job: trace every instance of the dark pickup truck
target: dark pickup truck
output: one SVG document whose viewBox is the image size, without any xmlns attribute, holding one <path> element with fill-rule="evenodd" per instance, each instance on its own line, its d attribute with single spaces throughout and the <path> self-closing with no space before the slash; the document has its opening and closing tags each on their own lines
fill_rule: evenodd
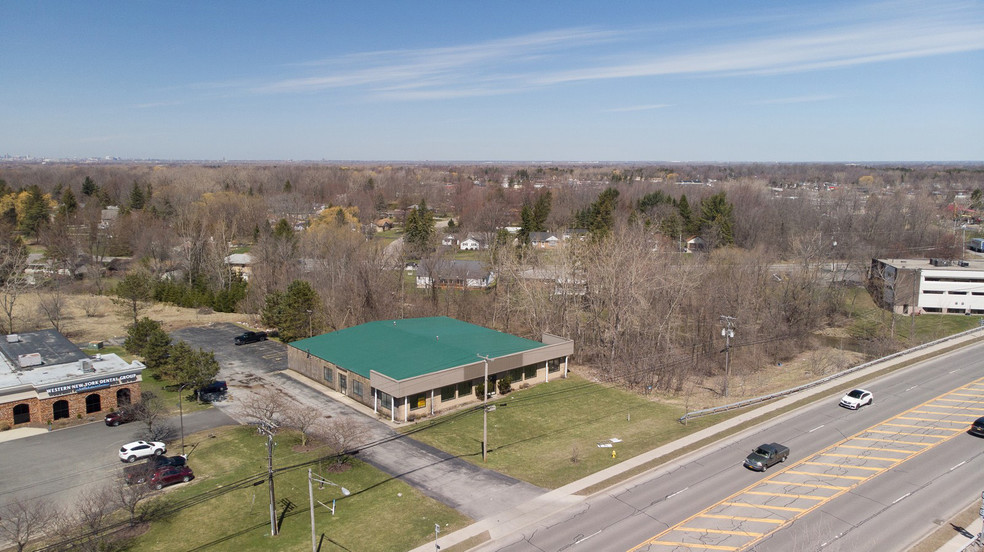
<svg viewBox="0 0 984 552">
<path fill-rule="evenodd" d="M 762 444 L 750 453 L 746 458 L 744 462 L 744 466 L 750 469 L 758 471 L 764 471 L 768 468 L 778 463 L 785 461 L 789 453 L 789 448 L 777 443 Z"/>
</svg>

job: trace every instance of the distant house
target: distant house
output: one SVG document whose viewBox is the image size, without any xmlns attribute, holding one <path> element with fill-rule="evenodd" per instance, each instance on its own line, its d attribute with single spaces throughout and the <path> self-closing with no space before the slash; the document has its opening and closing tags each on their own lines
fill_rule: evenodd
<svg viewBox="0 0 984 552">
<path fill-rule="evenodd" d="M 694 236 L 687 239 L 685 243 L 685 251 L 690 253 L 698 251 L 702 251 L 706 249 L 706 242 L 700 236 Z"/>
<path fill-rule="evenodd" d="M 469 250 L 476 251 L 481 248 L 481 244 L 478 239 L 470 236 L 460 242 L 459 246 L 460 250 Z"/>
<path fill-rule="evenodd" d="M 460 245 L 459 239 L 456 235 L 452 234 L 448 234 L 442 237 L 441 245 L 451 247 Z"/>
<path fill-rule="evenodd" d="M 101 210 L 101 216 L 99 226 L 100 229 L 106 229 L 116 221 L 119 215 L 119 206 L 108 206 Z"/>
<path fill-rule="evenodd" d="M 244 280 L 248 280 L 251 272 L 251 267 L 253 260 L 251 256 L 247 253 L 241 253 L 237 254 L 232 254 L 226 257 L 225 260 L 226 264 L 235 272 L 241 276 Z"/>
<path fill-rule="evenodd" d="M 495 280 L 495 274 L 478 261 L 450 260 L 439 260 L 437 261 L 422 261 L 417 268 L 416 277 L 416 287 L 424 290 L 430 286 L 463 289 L 484 289 L 490 287 Z"/>
<path fill-rule="evenodd" d="M 558 246 L 560 242 L 560 238 L 555 233 L 549 232 L 531 232 L 529 235 L 531 246 L 539 248 L 553 248 Z"/>
<path fill-rule="evenodd" d="M 589 235 L 589 231 L 586 229 L 568 229 L 563 232 L 562 237 L 564 241 L 573 239 L 577 239 L 582 241 Z"/>
<path fill-rule="evenodd" d="M 374 221 L 374 227 L 376 232 L 381 232 L 389 230 L 393 228 L 393 223 L 391 219 L 387 217 L 388 218 L 382 218 Z"/>
</svg>

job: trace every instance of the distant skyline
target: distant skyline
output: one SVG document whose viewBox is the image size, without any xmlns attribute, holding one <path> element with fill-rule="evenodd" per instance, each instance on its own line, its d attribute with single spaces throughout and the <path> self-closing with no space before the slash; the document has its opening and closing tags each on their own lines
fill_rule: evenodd
<svg viewBox="0 0 984 552">
<path fill-rule="evenodd" d="M 977 1 L 674 2 L 650 0 L 617 3 L 581 2 L 294 1 L 290 2 L 7 2 L 0 5 L 0 156 L 201 160 L 506 161 L 690 161 L 697 162 L 984 161 L 984 3 Z"/>
</svg>

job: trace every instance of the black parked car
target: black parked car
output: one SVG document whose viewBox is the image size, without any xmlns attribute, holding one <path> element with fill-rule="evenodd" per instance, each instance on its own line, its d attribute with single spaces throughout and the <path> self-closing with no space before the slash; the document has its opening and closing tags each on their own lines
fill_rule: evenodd
<svg viewBox="0 0 984 552">
<path fill-rule="evenodd" d="M 258 332 L 248 331 L 234 338 L 235 345 L 240 345 L 267 340 L 267 334 L 264 332 Z"/>
<path fill-rule="evenodd" d="M 223 398 L 227 392 L 228 388 L 225 381 L 213 381 L 213 382 L 197 390 L 198 396 L 199 399 L 205 401 L 215 401 Z"/>
</svg>

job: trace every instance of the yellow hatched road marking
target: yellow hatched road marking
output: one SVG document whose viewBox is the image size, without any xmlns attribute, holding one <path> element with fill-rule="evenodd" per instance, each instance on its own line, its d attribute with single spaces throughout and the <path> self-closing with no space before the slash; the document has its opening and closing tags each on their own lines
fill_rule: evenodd
<svg viewBox="0 0 984 552">
<path fill-rule="evenodd" d="M 960 393 L 956 392 L 952 392 L 945 395 L 946 396 L 963 396 L 977 398 L 984 399 L 984 395 L 980 394 Z"/>
<path fill-rule="evenodd" d="M 940 397 L 942 398 L 938 398 L 930 402 L 949 402 L 964 403 L 973 402 L 966 399 L 950 399 Z M 922 406 L 934 406 L 936 405 L 930 404 Z"/>
<path fill-rule="evenodd" d="M 900 435 L 915 436 L 933 438 L 945 438 L 949 436 L 944 435 L 923 434 L 904 432 L 886 431 L 870 429 L 866 432 L 874 433 L 896 435 Z"/>
<path fill-rule="evenodd" d="M 777 484 L 790 485 L 806 487 L 819 488 L 837 490 L 846 490 L 851 488 L 851 487 L 814 484 L 780 481 L 773 480 L 768 483 Z M 789 470 L 783 473 L 791 473 Z"/>
<path fill-rule="evenodd" d="M 690 527 L 679 527 L 674 530 L 676 531 L 691 532 L 701 532 L 719 534 L 723 534 L 747 536 L 761 536 L 764 534 L 760 532 L 737 531 Z"/>
<path fill-rule="evenodd" d="M 891 423 L 885 422 L 887 423 L 880 424 L 881 426 L 898 427 L 925 429 L 939 430 L 946 431 L 961 431 L 958 429 L 950 428 L 946 428 L 931 426 L 924 426 L 908 424 Z"/>
<path fill-rule="evenodd" d="M 888 448 L 880 447 L 873 447 L 850 445 L 841 445 L 837 448 L 859 449 L 862 450 L 870 450 L 890 452 L 907 453 L 918 452 L 913 450 L 897 449 Z"/>
<path fill-rule="evenodd" d="M 797 494 L 779 493 L 755 491 L 747 491 L 746 494 L 766 496 L 772 496 L 793 498 L 800 499 L 821 500 L 825 500 L 830 497 L 824 496 L 805 495 Z"/>
<path fill-rule="evenodd" d="M 660 545 L 661 546 L 685 547 L 689 549 L 695 548 L 699 549 L 722 550 L 738 550 L 738 547 L 729 547 L 696 543 L 675 542 L 667 541 L 648 541 L 644 544 Z"/>
<path fill-rule="evenodd" d="M 912 417 L 906 416 L 901 416 L 897 419 L 909 420 L 922 421 L 928 421 L 940 423 L 952 423 L 965 424 L 966 422 L 962 420 L 951 420 L 931 418 Z"/>
<path fill-rule="evenodd" d="M 902 444 L 919 445 L 917 446 L 928 447 L 934 444 L 932 443 L 928 443 L 905 441 L 893 439 L 889 439 L 877 437 L 862 437 L 856 436 L 851 438 L 851 440 L 864 440 Z"/>
<path fill-rule="evenodd" d="M 785 473 L 819 476 L 837 478 L 841 478 L 864 481 L 870 478 L 870 476 L 858 476 L 838 475 L 825 473 L 821 473 L 807 472 L 795 470 L 787 470 Z"/>
<path fill-rule="evenodd" d="M 716 514 L 702 514 L 698 517 L 706 518 L 721 519 L 741 521 L 767 523 L 782 524 L 786 522 L 786 519 L 765 518 L 757 518 L 741 516 L 732 516 Z"/>
<path fill-rule="evenodd" d="M 843 468 L 848 469 L 857 469 L 882 472 L 885 468 L 879 467 L 859 466 L 855 466 L 848 464 L 840 464 L 821 462 L 807 461 L 802 463 L 805 465 L 815 465 L 835 467 Z"/>
<path fill-rule="evenodd" d="M 723 502 L 719 504 L 727 506 L 758 508 L 770 510 L 792 511 L 797 512 L 802 512 L 807 510 L 803 508 L 784 507 L 766 505 L 762 504 L 745 503 L 729 502 Z"/>
<path fill-rule="evenodd" d="M 857 455 L 853 455 L 833 453 L 822 453 L 823 456 L 829 456 L 851 458 L 855 458 L 867 460 L 873 460 L 893 462 L 898 462 L 903 459 L 897 458 L 892 458 L 878 457 Z"/>
<path fill-rule="evenodd" d="M 947 409 L 951 409 L 965 411 L 973 411 L 984 412 L 984 408 L 973 408 L 953 406 L 947 405 L 925 404 L 920 407 L 940 408 Z M 954 400 L 953 402 L 968 402 L 966 401 L 958 401 Z M 937 399 L 942 401 L 947 399 Z"/>
<path fill-rule="evenodd" d="M 770 476 L 737 492 L 632 548 L 628 552 L 635 552 L 651 544 L 720 550 L 745 550 L 790 523 L 808 514 L 829 500 L 836 498 L 880 474 L 876 473 L 867 478 L 853 478 L 862 480 L 849 487 L 811 485 L 773 480 Z M 933 428 L 952 432 L 948 435 L 939 435 L 896 432 L 873 429 L 863 430 L 795 463 L 787 469 L 776 474 L 795 473 L 792 469 L 801 465 L 819 465 L 847 469 L 856 469 L 883 472 L 955 437 L 960 431 L 947 428 Z M 729 547 L 657 540 L 694 519 L 703 517 L 715 519 L 770 523 L 776 525 L 773 529 L 738 547 Z M 772 484 L 833 489 L 837 490 L 824 500 L 818 500 L 808 508 L 795 508 L 746 503 L 732 501 L 744 494 L 761 495 L 765 491 L 752 491 L 765 484 Z M 921 449 L 899 453 L 907 455 L 900 458 L 891 458 L 841 454 L 828 452 L 855 439 L 867 441 L 914 445 Z M 984 408 L 969 408 L 965 406 L 955 406 L 932 404 L 936 401 L 959 402 L 966 403 L 970 400 L 944 399 L 948 395 L 961 396 L 961 393 L 951 392 L 921 404 L 888 420 L 903 419 L 914 413 L 947 416 L 971 416 L 970 412 L 984 412 Z M 740 508 L 754 508 L 765 511 L 786 511 L 797 512 L 791 518 L 784 520 L 768 518 L 749 518 L 706 513 L 716 508 L 729 506 Z M 815 461 L 825 456 L 840 457 L 853 459 L 883 461 L 892 464 L 881 468 L 830 463 Z M 937 439 L 932 443 L 905 441 L 897 438 L 906 435 L 915 437 Z M 965 390 L 977 385 L 984 386 L 984 377 L 959 389 Z M 896 437 L 892 439 L 867 436 L 865 434 L 887 434 Z M 935 412 L 928 410 L 934 408 L 951 410 L 959 412 Z M 984 399 L 984 395 L 963 394 L 978 399 Z M 831 474 L 814 474 L 805 472 L 809 475 L 820 477 Z M 936 420 L 941 423 L 956 423 L 949 420 Z M 810 496 L 802 498 L 817 498 Z"/>
<path fill-rule="evenodd" d="M 919 411 L 912 411 L 912 413 L 929 414 L 938 414 L 949 417 L 952 416 L 961 416 L 969 418 L 974 418 L 979 416 L 979 413 L 950 412 L 945 412 Z M 940 419 L 940 421 L 946 421 L 948 420 Z"/>
</svg>

